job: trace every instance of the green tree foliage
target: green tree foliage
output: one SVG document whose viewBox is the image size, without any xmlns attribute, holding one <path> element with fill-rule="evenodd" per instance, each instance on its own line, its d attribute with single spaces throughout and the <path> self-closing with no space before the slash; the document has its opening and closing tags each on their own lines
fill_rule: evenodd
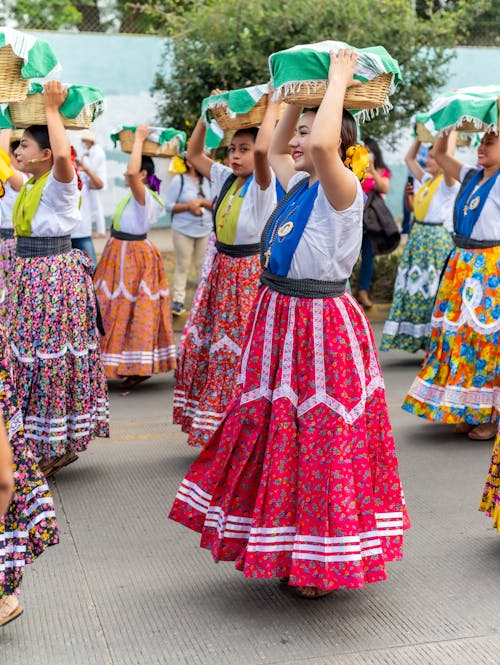
<svg viewBox="0 0 500 665">
<path fill-rule="evenodd" d="M 429 2 L 427 12 L 416 11 L 414 4 L 406 0 L 358 0 L 354 3 L 342 0 L 199 0 L 194 1 L 185 9 L 163 13 L 170 38 L 165 48 L 163 71 L 157 74 L 154 90 L 159 94 L 159 115 L 162 122 L 179 127 L 192 127 L 199 112 L 201 99 L 209 94 L 212 88 L 232 89 L 264 82 L 269 79 L 268 55 L 295 45 L 331 39 L 344 41 L 355 46 L 383 45 L 400 64 L 404 82 L 393 97 L 394 111 L 387 116 L 379 116 L 371 122 L 369 131 L 372 135 L 394 138 L 415 112 L 426 107 L 435 91 L 446 83 L 447 69 L 451 56 L 447 49 L 457 46 L 457 35 L 465 33 L 477 16 L 491 5 L 491 0 L 456 0 L 451 7 L 443 6 L 438 10 Z"/>
</svg>

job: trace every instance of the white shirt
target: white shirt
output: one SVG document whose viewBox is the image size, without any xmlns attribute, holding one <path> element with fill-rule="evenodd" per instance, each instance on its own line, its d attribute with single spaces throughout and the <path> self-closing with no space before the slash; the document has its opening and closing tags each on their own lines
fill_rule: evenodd
<svg viewBox="0 0 500 665">
<path fill-rule="evenodd" d="M 439 224 L 443 224 L 450 233 L 453 229 L 453 214 L 455 198 L 460 188 L 460 183 L 455 181 L 452 186 L 448 186 L 443 178 L 429 205 L 427 213 L 423 221 L 427 223 Z M 429 173 L 425 173 L 420 183 L 420 186 L 415 193 L 419 190 L 422 185 L 431 180 L 433 176 Z"/>
<path fill-rule="evenodd" d="M 163 214 L 164 208 L 153 196 L 150 190 L 146 188 L 145 204 L 142 207 L 132 196 L 125 208 L 120 219 L 120 230 L 125 233 L 140 235 L 147 233 Z"/>
<path fill-rule="evenodd" d="M 5 194 L 0 200 L 0 228 L 13 229 L 13 222 L 12 217 L 14 205 L 19 192 L 14 190 L 8 181 L 4 184 Z M 28 175 L 23 174 L 23 185 L 28 178 Z"/>
<path fill-rule="evenodd" d="M 328 201 L 321 184 L 309 218 L 292 260 L 287 277 L 294 279 L 314 279 L 324 281 L 332 281 L 349 279 L 361 249 L 363 227 L 362 227 L 364 200 L 362 189 L 358 179 L 352 174 L 356 182 L 356 196 L 351 206 L 344 211 L 337 211 Z M 288 191 L 299 181 L 309 174 L 301 172 L 292 177 L 288 186 Z"/>
<path fill-rule="evenodd" d="M 494 184 L 482 209 L 478 219 L 472 231 L 471 238 L 478 240 L 500 240 L 500 175 Z M 476 167 L 469 165 L 464 165 L 460 172 L 460 179 L 462 182 L 468 171 Z M 471 198 L 475 197 L 472 194 Z"/>
<path fill-rule="evenodd" d="M 90 189 L 90 177 L 81 170 L 80 175 L 83 185 L 81 192 L 81 221 L 77 229 L 73 232 L 72 237 L 78 238 L 85 237 L 90 237 L 92 233 L 92 226 L 93 208 L 95 205 L 95 197 L 100 195 L 101 190 Z M 106 186 L 107 173 L 105 153 L 101 146 L 97 145 L 93 145 L 82 155 L 81 162 L 103 181 L 103 190 Z"/>
<path fill-rule="evenodd" d="M 31 223 L 31 236 L 36 237 L 58 237 L 72 234 L 77 227 L 81 220 L 81 215 L 78 207 L 80 198 L 80 193 L 78 189 L 76 172 L 71 183 L 58 182 L 55 178 L 53 172 L 51 172 L 44 187 L 38 208 Z"/>
<path fill-rule="evenodd" d="M 277 199 L 276 194 L 276 186 L 274 173 L 272 173 L 271 182 L 266 190 L 261 190 L 254 177 L 250 184 L 242 202 L 234 243 L 235 245 L 252 244 L 260 242 L 261 233 L 269 217 L 275 208 Z M 213 195 L 218 196 L 225 181 L 232 172 L 230 168 L 216 162 L 211 167 L 210 177 Z"/>
</svg>

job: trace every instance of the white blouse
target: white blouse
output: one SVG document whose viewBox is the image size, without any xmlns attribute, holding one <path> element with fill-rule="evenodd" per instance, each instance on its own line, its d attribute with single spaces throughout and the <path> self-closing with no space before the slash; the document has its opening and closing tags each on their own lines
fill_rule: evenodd
<svg viewBox="0 0 500 665">
<path fill-rule="evenodd" d="M 430 202 L 428 210 L 423 221 L 429 224 L 443 224 L 450 233 L 453 229 L 453 214 L 455 198 L 460 188 L 460 183 L 455 181 L 453 185 L 448 186 L 443 178 Z M 421 186 L 434 177 L 429 173 L 425 173 L 420 183 L 420 187 L 416 189 L 415 193 L 417 193 Z"/>
<path fill-rule="evenodd" d="M 0 219 L 0 228 L 9 229 L 13 229 L 12 215 L 15 201 L 19 193 L 13 189 L 8 180 L 4 186 L 5 190 L 5 194 L 0 200 L 0 210 L 1 214 Z"/>
<path fill-rule="evenodd" d="M 163 214 L 165 206 L 159 203 L 148 188 L 146 188 L 145 205 L 140 205 L 132 196 L 130 200 L 123 211 L 120 221 L 120 229 L 122 232 L 136 235 L 142 235 L 148 232 Z"/>
<path fill-rule="evenodd" d="M 275 177 L 272 171 L 271 182 L 266 190 L 261 190 L 255 179 L 252 180 L 244 197 L 241 208 L 234 243 L 235 245 L 254 244 L 260 242 L 262 231 L 277 202 Z M 213 196 L 218 196 L 227 177 L 233 173 L 231 169 L 215 161 L 211 167 L 210 178 Z"/>
<path fill-rule="evenodd" d="M 292 260 L 287 277 L 294 279 L 314 279 L 324 281 L 332 281 L 349 279 L 360 252 L 362 242 L 364 197 L 359 180 L 352 174 L 356 181 L 356 196 L 350 207 L 342 211 L 337 211 L 329 202 L 320 183 L 318 193 L 309 218 Z M 292 177 L 288 186 L 288 191 L 299 181 L 309 174 L 301 172 Z"/>
<path fill-rule="evenodd" d="M 78 189 L 76 172 L 71 183 L 63 183 L 56 180 L 52 171 L 44 187 L 38 208 L 31 223 L 31 236 L 36 237 L 57 237 L 69 235 L 77 228 L 81 220 L 79 208 L 80 193 Z"/>
<path fill-rule="evenodd" d="M 500 175 L 492 188 L 484 205 L 470 237 L 477 240 L 500 240 Z M 464 165 L 460 172 L 460 179 L 462 182 L 468 171 L 474 167 L 470 165 Z"/>
</svg>

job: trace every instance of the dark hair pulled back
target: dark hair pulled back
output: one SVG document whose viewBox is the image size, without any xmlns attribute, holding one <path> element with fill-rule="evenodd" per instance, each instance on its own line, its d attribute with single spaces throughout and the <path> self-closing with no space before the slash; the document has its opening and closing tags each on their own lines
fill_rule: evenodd
<svg viewBox="0 0 500 665">
<path fill-rule="evenodd" d="M 28 127 L 25 131 L 30 134 L 30 135 L 39 146 L 41 150 L 46 149 L 51 149 L 50 141 L 49 137 L 48 128 L 46 125 L 33 125 Z"/>
</svg>

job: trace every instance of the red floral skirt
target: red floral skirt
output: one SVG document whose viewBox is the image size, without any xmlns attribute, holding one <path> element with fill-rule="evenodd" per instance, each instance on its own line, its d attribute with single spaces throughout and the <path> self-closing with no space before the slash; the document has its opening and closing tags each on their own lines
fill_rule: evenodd
<svg viewBox="0 0 500 665">
<path fill-rule="evenodd" d="M 215 560 L 232 560 L 247 578 L 290 577 L 290 585 L 334 589 L 341 587 L 360 587 L 386 578 L 385 562 L 402 558 L 403 530 L 409 526 L 398 470 L 398 464 L 385 398 L 385 391 L 372 334 L 364 313 L 349 293 L 339 298 L 310 299 L 285 296 L 261 287 L 247 330 L 236 393 L 227 414 L 183 481 L 169 517 L 201 533 L 201 546 L 210 549 Z"/>
</svg>

